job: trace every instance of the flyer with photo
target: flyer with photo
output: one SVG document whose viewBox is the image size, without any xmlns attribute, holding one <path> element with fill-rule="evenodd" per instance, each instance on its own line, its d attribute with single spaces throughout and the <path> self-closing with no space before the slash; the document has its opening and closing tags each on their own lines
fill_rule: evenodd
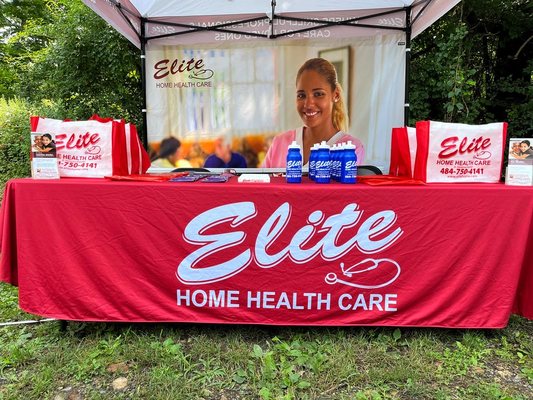
<svg viewBox="0 0 533 400">
<path fill-rule="evenodd" d="M 59 174 L 57 156 L 55 137 L 55 134 L 45 133 L 39 133 L 31 132 L 31 169 L 32 177 L 38 179 L 59 179 Z"/>
<path fill-rule="evenodd" d="M 528 186 L 533 185 L 533 138 L 511 138 L 510 141 L 508 157 L 508 164 L 505 182 L 509 185 L 517 185 Z"/>
</svg>

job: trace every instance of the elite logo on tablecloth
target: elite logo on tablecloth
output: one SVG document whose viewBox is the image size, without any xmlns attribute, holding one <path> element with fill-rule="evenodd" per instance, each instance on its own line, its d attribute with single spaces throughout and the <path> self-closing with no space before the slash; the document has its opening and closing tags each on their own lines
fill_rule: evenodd
<svg viewBox="0 0 533 400">
<path fill-rule="evenodd" d="M 366 254 L 378 253 L 393 244 L 404 233 L 400 227 L 394 228 L 396 214 L 390 210 L 378 212 L 361 221 L 363 212 L 356 203 L 348 204 L 340 214 L 336 214 L 326 218 L 322 211 L 317 210 L 310 213 L 306 223 L 293 236 L 289 244 L 283 249 L 274 253 L 269 252 L 269 248 L 286 228 L 291 218 L 291 206 L 287 201 L 277 208 L 260 229 L 253 248 L 248 248 L 234 258 L 201 268 L 194 268 L 198 262 L 231 247 L 243 244 L 247 236 L 245 231 L 233 229 L 258 215 L 254 202 L 240 202 L 213 208 L 199 215 L 189 222 L 184 232 L 184 240 L 200 247 L 182 260 L 177 269 L 177 277 L 183 284 L 207 284 L 227 279 L 245 269 L 253 260 L 260 268 L 272 268 L 288 258 L 293 262 L 299 264 L 307 263 L 319 256 L 325 261 L 337 260 L 355 247 L 360 252 Z M 360 223 L 357 233 L 341 245 L 337 243 L 338 236 L 344 229 L 353 227 Z M 229 221 L 230 232 L 217 234 L 204 234 L 209 228 Z M 311 240 L 317 232 L 326 232 L 316 244 L 309 248 L 303 249 L 303 245 Z M 388 230 L 392 230 L 387 236 L 376 239 L 377 234 L 384 235 Z"/>
<path fill-rule="evenodd" d="M 395 311 L 397 293 L 355 293 L 328 292 L 331 285 L 338 284 L 351 291 L 383 288 L 393 283 L 400 276 L 401 268 L 396 261 L 385 258 L 366 258 L 356 263 L 357 254 L 378 254 L 396 242 L 403 234 L 402 228 L 398 226 L 396 213 L 391 210 L 378 211 L 367 216 L 357 203 L 350 203 L 338 214 L 327 215 L 321 210 L 310 211 L 305 221 L 296 221 L 290 202 L 286 202 L 280 205 L 259 228 L 256 237 L 249 237 L 250 233 L 238 227 L 259 216 L 255 202 L 247 201 L 228 204 L 210 209 L 194 217 L 186 226 L 183 235 L 185 241 L 198 247 L 187 255 L 178 265 L 176 276 L 182 284 L 194 286 L 212 285 L 238 275 L 251 265 L 277 272 L 283 269 L 283 274 L 290 274 L 292 264 L 302 264 L 304 269 L 309 268 L 313 276 L 311 284 L 316 290 L 292 291 L 283 285 L 265 291 L 249 286 L 242 294 L 240 290 L 220 289 L 177 289 L 177 306 L 220 307 L 272 308 L 329 310 L 333 307 L 342 310 L 375 308 L 384 311 Z M 316 274 L 315 268 L 323 270 L 324 274 Z M 331 263 L 340 259 L 341 263 Z"/>
</svg>

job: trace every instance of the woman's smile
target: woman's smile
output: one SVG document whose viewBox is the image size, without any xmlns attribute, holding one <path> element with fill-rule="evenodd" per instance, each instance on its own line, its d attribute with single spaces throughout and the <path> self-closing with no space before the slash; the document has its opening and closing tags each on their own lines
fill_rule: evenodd
<svg viewBox="0 0 533 400">
<path fill-rule="evenodd" d="M 308 111 L 304 113 L 305 117 L 310 118 L 312 118 L 318 115 L 320 113 L 317 111 Z"/>
<path fill-rule="evenodd" d="M 298 112 L 302 120 L 307 127 L 313 129 L 318 129 L 322 132 L 335 133 L 331 116 L 333 105 L 333 98 L 334 94 L 328 82 L 317 72 L 313 70 L 309 70 L 302 73 L 297 83 L 296 102 Z"/>
</svg>

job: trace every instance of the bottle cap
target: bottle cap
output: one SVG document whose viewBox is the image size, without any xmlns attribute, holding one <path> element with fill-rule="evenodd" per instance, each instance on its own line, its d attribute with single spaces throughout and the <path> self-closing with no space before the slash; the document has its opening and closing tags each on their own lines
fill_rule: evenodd
<svg viewBox="0 0 533 400">
<path fill-rule="evenodd" d="M 357 148 L 356 147 L 353 143 L 352 145 L 352 141 L 348 141 L 344 143 L 344 149 L 348 149 L 352 150 Z"/>
<path fill-rule="evenodd" d="M 294 141 L 287 147 L 290 149 L 300 149 L 300 147 L 296 141 Z"/>
</svg>

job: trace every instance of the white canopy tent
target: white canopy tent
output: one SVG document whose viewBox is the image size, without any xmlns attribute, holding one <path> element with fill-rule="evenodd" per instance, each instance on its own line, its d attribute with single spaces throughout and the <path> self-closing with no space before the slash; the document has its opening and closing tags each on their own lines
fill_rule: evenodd
<svg viewBox="0 0 533 400">
<path fill-rule="evenodd" d="M 293 96 L 295 70 L 308 58 L 333 47 L 332 57 L 341 57 L 338 50 L 349 49 L 347 58 L 338 60 L 337 67 L 343 68 L 342 61 L 348 61 L 344 73 L 350 105 L 351 131 L 366 143 L 368 160 L 385 166 L 390 150 L 390 131 L 392 127 L 402 125 L 407 121 L 409 105 L 408 85 L 409 79 L 410 41 L 453 7 L 459 0 L 180 0 L 83 0 L 86 4 L 141 50 L 144 97 L 144 124 L 143 143 L 149 142 L 145 127 L 158 138 L 170 133 L 182 136 L 198 127 L 196 121 L 193 127 L 182 121 L 195 100 L 203 103 L 202 108 L 194 110 L 192 119 L 210 120 L 200 125 L 215 130 L 224 122 L 231 131 L 237 131 L 243 114 L 216 109 L 225 107 L 220 93 L 239 93 L 236 89 L 246 71 L 240 67 L 232 73 L 226 71 L 222 59 L 235 63 L 255 57 L 252 69 L 267 69 L 276 80 L 277 89 L 270 94 L 268 77 L 252 72 L 256 93 L 231 102 L 231 108 L 242 106 L 245 99 L 258 101 L 265 110 L 266 101 L 261 95 L 276 98 L 268 115 L 275 114 L 277 122 L 271 127 L 268 122 L 262 130 L 281 130 L 297 122 L 290 116 L 285 116 L 285 109 L 294 109 L 293 105 L 286 107 L 281 99 Z M 265 119 L 249 106 L 246 111 L 254 121 Z M 178 79 L 180 73 L 187 73 L 188 77 Z M 202 97 L 201 89 L 211 91 Z M 222 53 L 216 49 L 230 49 Z M 237 83 L 228 86 L 228 80 Z M 180 119 L 181 123 L 168 122 Z"/>
</svg>

